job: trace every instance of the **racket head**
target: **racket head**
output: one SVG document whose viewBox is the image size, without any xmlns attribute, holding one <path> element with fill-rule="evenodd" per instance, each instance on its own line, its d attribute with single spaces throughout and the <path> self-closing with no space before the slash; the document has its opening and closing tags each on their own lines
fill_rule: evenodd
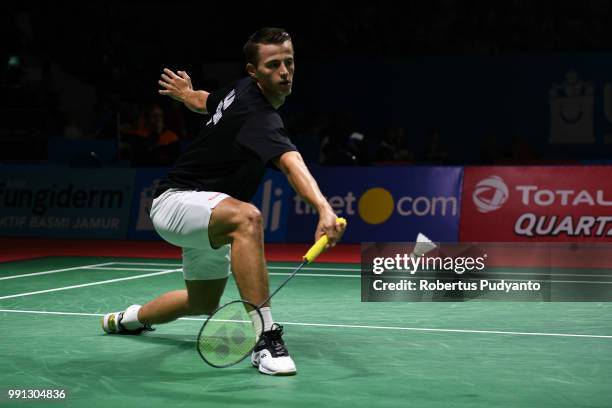
<svg viewBox="0 0 612 408">
<path fill-rule="evenodd" d="M 257 311 L 255 318 L 259 318 L 263 328 L 263 318 L 258 307 L 248 301 L 237 300 L 225 304 L 216 309 L 207 319 L 202 326 L 197 337 L 197 350 L 202 359 L 208 364 L 214 367 L 221 368 L 230 367 L 244 360 L 251 352 L 259 340 L 251 317 L 246 309 Z"/>
</svg>

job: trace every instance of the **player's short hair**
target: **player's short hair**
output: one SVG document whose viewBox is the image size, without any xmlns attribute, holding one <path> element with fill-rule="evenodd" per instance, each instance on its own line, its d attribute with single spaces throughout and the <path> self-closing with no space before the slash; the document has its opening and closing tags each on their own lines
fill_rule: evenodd
<svg viewBox="0 0 612 408">
<path fill-rule="evenodd" d="M 252 34 L 246 43 L 243 48 L 244 54 L 247 62 L 257 66 L 259 56 L 258 49 L 259 44 L 281 44 L 287 41 L 291 41 L 291 38 L 288 32 L 281 28 L 265 27 Z"/>
</svg>

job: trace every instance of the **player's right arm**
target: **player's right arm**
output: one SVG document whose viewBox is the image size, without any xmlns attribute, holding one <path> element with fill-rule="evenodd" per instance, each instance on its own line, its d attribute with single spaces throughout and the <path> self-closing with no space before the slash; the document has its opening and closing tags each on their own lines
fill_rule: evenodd
<svg viewBox="0 0 612 408">
<path fill-rule="evenodd" d="M 329 242 L 328 246 L 334 246 L 341 238 L 345 228 L 345 224 L 337 224 L 337 217 L 332 208 L 321 192 L 316 181 L 311 174 L 303 160 L 301 155 L 296 151 L 289 151 L 274 159 L 274 163 L 286 176 L 293 189 L 309 204 L 319 212 L 319 222 L 315 234 L 315 242 L 324 235 L 327 235 Z"/>
<path fill-rule="evenodd" d="M 209 94 L 208 92 L 201 90 L 194 90 L 192 86 L 191 79 L 185 71 L 178 71 L 175 73 L 169 69 L 164 68 L 164 72 L 161 74 L 161 78 L 158 82 L 161 88 L 158 92 L 162 95 L 166 95 L 184 104 L 189 109 L 195 112 L 203 114 L 207 114 L 206 104 Z"/>
</svg>

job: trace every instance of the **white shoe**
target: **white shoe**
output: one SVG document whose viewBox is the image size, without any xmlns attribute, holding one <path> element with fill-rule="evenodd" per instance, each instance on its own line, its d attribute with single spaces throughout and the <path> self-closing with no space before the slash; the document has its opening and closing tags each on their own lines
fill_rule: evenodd
<svg viewBox="0 0 612 408">
<path fill-rule="evenodd" d="M 251 356 L 251 361 L 253 366 L 258 368 L 259 372 L 270 375 L 296 375 L 296 369 L 295 364 L 290 356 L 282 338 L 283 331 L 283 327 L 275 323 L 272 326 L 271 330 L 263 332 L 260 339 L 254 349 Z"/>
<path fill-rule="evenodd" d="M 121 323 L 125 311 L 120 311 L 122 312 L 117 312 L 105 314 L 102 320 L 102 327 L 105 332 L 109 334 L 139 334 L 145 331 L 150 331 L 154 330 L 149 325 L 145 325 L 141 328 L 131 330 L 124 327 Z M 136 307 L 139 307 L 139 305 L 131 305 L 128 309 Z"/>
</svg>

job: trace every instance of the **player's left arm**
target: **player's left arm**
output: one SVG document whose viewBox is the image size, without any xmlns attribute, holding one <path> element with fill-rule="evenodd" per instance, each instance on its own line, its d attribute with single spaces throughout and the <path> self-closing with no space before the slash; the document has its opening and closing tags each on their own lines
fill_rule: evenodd
<svg viewBox="0 0 612 408">
<path fill-rule="evenodd" d="M 329 242 L 329 246 L 334 246 L 336 242 L 340 239 L 346 226 L 337 223 L 337 217 L 333 210 L 321 192 L 316 181 L 308 169 L 299 152 L 295 151 L 291 151 L 285 153 L 274 159 L 274 163 L 286 176 L 293 189 L 309 204 L 316 209 L 319 215 L 319 221 L 315 235 L 315 241 L 319 239 L 324 234 L 328 236 Z"/>
</svg>

